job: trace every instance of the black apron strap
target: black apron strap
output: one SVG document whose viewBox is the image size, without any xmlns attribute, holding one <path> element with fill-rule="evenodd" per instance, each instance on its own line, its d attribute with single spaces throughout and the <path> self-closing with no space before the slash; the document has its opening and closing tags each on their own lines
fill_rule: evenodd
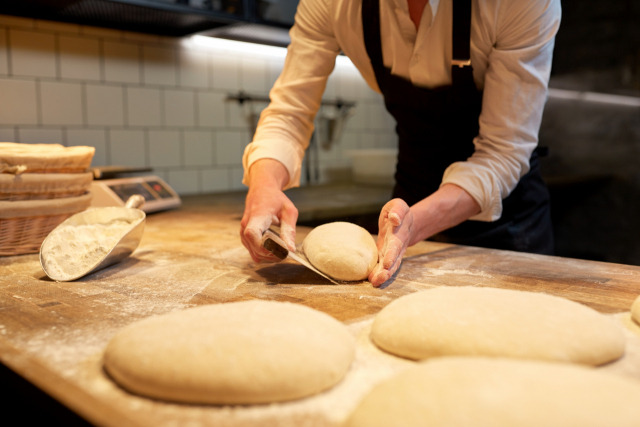
<svg viewBox="0 0 640 427">
<path fill-rule="evenodd" d="M 470 42 L 471 20 L 471 0 L 453 0 L 452 40 L 452 57 L 453 61 L 452 66 L 460 66 L 461 63 L 465 63 L 470 60 Z"/>
<path fill-rule="evenodd" d="M 451 68 L 452 86 L 457 89 L 461 87 L 466 87 L 471 88 L 476 85 L 473 81 L 473 70 L 471 65 L 470 48 L 471 19 L 472 13 L 471 0 L 453 0 L 452 25 L 452 61 Z"/>
<path fill-rule="evenodd" d="M 362 16 L 363 32 L 367 53 L 374 69 L 376 69 L 383 66 L 382 50 L 381 37 L 379 31 L 380 25 L 379 0 L 362 0 Z M 378 34 L 376 36 L 366 37 L 369 35 L 373 35 Z"/>
</svg>

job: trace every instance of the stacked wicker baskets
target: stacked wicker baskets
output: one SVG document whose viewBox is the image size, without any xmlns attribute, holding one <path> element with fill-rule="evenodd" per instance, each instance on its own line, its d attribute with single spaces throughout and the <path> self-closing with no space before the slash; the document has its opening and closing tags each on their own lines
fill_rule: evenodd
<svg viewBox="0 0 640 427">
<path fill-rule="evenodd" d="M 41 244 L 49 232 L 68 217 L 89 207 L 91 199 L 90 187 L 93 177 L 89 169 L 95 151 L 93 147 L 81 146 L 67 147 L 57 144 L 0 143 L 0 256 L 18 255 L 38 252 Z"/>
</svg>

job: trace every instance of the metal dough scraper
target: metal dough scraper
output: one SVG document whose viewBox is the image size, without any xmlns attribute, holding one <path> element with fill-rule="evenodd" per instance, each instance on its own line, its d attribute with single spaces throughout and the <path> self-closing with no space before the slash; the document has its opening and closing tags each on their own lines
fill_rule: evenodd
<svg viewBox="0 0 640 427">
<path fill-rule="evenodd" d="M 317 269 L 309 262 L 304 254 L 297 251 L 293 252 L 288 250 L 286 243 L 281 238 L 277 232 L 269 228 L 263 235 L 262 240 L 262 245 L 277 257 L 282 260 L 288 257 L 311 270 L 316 273 L 325 278 L 334 284 L 339 284 L 338 282 Z"/>
</svg>

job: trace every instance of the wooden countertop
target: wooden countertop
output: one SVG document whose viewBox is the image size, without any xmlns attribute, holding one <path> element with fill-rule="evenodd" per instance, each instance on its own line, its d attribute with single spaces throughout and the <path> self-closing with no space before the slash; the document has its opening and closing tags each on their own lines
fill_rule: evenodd
<svg viewBox="0 0 640 427">
<path fill-rule="evenodd" d="M 640 267 L 424 242 L 409 249 L 400 272 L 381 289 L 374 288 L 367 282 L 335 286 L 300 266 L 287 261 L 277 264 L 254 264 L 238 237 L 244 194 L 234 193 L 225 195 L 186 197 L 180 209 L 148 215 L 141 244 L 132 256 L 118 264 L 73 282 L 57 283 L 48 279 L 40 267 L 37 254 L 0 258 L 0 359 L 3 364 L 93 424 L 121 426 L 130 425 L 204 424 L 229 425 L 299 425 L 302 419 L 310 425 L 338 425 L 372 384 L 411 363 L 383 353 L 368 341 L 367 329 L 374 315 L 389 302 L 402 295 L 435 286 L 489 286 L 549 293 L 583 303 L 611 316 L 619 323 L 629 338 L 626 355 L 620 360 L 599 369 L 607 369 L 640 379 L 640 329 L 629 317 L 630 304 L 640 292 Z M 122 327 L 139 319 L 203 304 L 222 303 L 256 298 L 300 303 L 325 312 L 344 322 L 357 339 L 358 351 L 352 370 L 341 384 L 321 395 L 284 404 L 237 407 L 182 405 L 160 402 L 129 394 L 117 387 L 101 370 L 101 354 L 109 339 Z M 302 214 L 319 219 L 332 211 L 307 213 L 300 198 L 298 206 Z M 372 207 L 385 198 L 378 189 L 371 194 Z M 298 239 L 302 239 L 310 229 L 299 226 Z"/>
</svg>

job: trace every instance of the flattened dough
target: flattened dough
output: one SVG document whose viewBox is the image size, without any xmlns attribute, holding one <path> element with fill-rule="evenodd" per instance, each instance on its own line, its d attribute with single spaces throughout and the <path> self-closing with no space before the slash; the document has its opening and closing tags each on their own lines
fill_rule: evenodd
<svg viewBox="0 0 640 427">
<path fill-rule="evenodd" d="M 303 250 L 310 263 L 324 273 L 338 280 L 349 281 L 365 280 L 378 261 L 378 253 L 375 240 L 367 230 L 355 224 L 346 222 L 331 222 L 316 227 L 306 236 L 303 242 Z"/>
<path fill-rule="evenodd" d="M 201 306 L 145 319 L 125 327 L 112 338 L 104 352 L 104 367 L 113 380 L 129 391 L 152 398 L 189 403 L 222 404 L 243 404 L 266 403 L 295 399 L 315 394 L 334 386 L 344 377 L 353 360 L 355 348 L 354 340 L 344 325 L 329 315 L 301 305 L 281 302 L 255 300 L 241 302 Z"/>
<path fill-rule="evenodd" d="M 631 316 L 634 321 L 640 325 L 640 295 L 639 297 L 638 295 L 632 304 L 631 309 Z"/>
<path fill-rule="evenodd" d="M 375 386 L 360 403 L 347 422 L 348 427 L 411 426 L 538 427 L 561 427 L 570 426 L 593 427 L 628 427 L 639 426 L 638 411 L 640 407 L 640 382 L 589 367 L 560 363 L 493 358 L 457 357 L 444 357 L 422 362 Z"/>
<path fill-rule="evenodd" d="M 372 326 L 371 338 L 378 347 L 393 354 L 416 360 L 437 356 L 457 355 L 494 356 L 572 362 L 593 365 L 598 365 L 617 359 L 625 352 L 625 338 L 623 332 L 611 319 L 588 307 L 566 299 L 541 293 L 481 287 L 440 287 L 405 295 L 390 303 L 378 313 Z"/>
</svg>

